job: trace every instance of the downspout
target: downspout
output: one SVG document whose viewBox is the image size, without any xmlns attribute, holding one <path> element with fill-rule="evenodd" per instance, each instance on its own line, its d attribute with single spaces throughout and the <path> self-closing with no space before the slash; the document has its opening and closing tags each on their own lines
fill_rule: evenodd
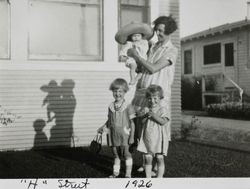
<svg viewBox="0 0 250 189">
<path fill-rule="evenodd" d="M 249 35 L 250 31 L 249 33 L 250 28 L 248 24 L 247 27 L 247 57 L 246 68 L 248 69 L 250 68 L 250 64 L 249 60 L 250 62 L 249 51 L 249 41 L 250 43 L 249 39 Z M 250 0 L 247 0 L 247 11 L 246 22 L 249 22 L 250 18 Z"/>
<path fill-rule="evenodd" d="M 246 29 L 247 33 L 247 37 L 246 35 L 247 41 L 247 57 L 246 68 L 249 68 L 250 62 L 249 64 L 250 59 L 249 54 L 249 41 L 250 43 L 249 38 L 249 26 L 247 26 L 247 31 Z M 248 21 L 248 20 L 247 19 L 247 21 Z"/>
</svg>

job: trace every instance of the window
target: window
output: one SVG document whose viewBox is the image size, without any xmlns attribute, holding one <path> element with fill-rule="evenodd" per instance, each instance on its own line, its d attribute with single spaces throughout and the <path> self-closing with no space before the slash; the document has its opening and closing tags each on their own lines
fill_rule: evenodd
<svg viewBox="0 0 250 189">
<path fill-rule="evenodd" d="M 184 74 L 192 74 L 192 50 L 185 50 L 184 53 Z"/>
<path fill-rule="evenodd" d="M 121 27 L 132 22 L 141 22 L 148 23 L 150 19 L 149 18 L 149 0 L 132 0 L 134 1 L 128 0 L 120 0 L 120 4 L 119 2 L 120 8 L 120 24 L 119 22 L 120 27 Z"/>
<path fill-rule="evenodd" d="M 234 47 L 233 43 L 227 43 L 223 46 L 225 46 L 225 66 L 234 66 Z"/>
<path fill-rule="evenodd" d="M 137 22 L 141 23 L 141 22 L 145 23 L 149 23 L 150 18 L 149 17 L 149 0 L 119 0 L 119 27 L 125 26 L 126 25 L 132 22 Z M 120 52 L 121 46 L 119 44 L 118 49 Z"/>
<path fill-rule="evenodd" d="M 204 46 L 203 50 L 204 58 L 204 65 L 214 64 L 222 62 L 221 61 L 221 44 L 219 43 L 215 43 L 217 44 L 213 44 Z"/>
<path fill-rule="evenodd" d="M 10 44 L 10 36 L 9 38 L 10 30 L 10 18 L 9 9 L 9 5 L 7 1 L 8 0 L 0 0 L 0 59 L 6 59 L 10 58 L 9 52 Z"/>
<path fill-rule="evenodd" d="M 102 0 L 30 0 L 29 5 L 29 16 L 30 20 L 29 25 L 29 59 L 41 59 L 64 60 L 102 60 L 102 7 Z"/>
</svg>

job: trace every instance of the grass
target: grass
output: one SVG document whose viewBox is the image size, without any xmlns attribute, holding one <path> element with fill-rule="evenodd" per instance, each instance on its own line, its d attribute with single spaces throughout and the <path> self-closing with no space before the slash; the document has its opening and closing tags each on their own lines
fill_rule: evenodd
<svg viewBox="0 0 250 189">
<path fill-rule="evenodd" d="M 109 176 L 112 172 L 112 156 L 111 151 L 108 147 L 104 147 L 99 155 L 95 155 L 90 152 L 87 147 L 79 148 L 57 149 L 34 151 L 16 151 L 0 152 L 0 178 L 104 178 Z M 208 146 L 182 141 L 174 141 L 170 143 L 168 156 L 165 158 L 166 170 L 164 177 L 250 177 L 250 153 Z M 144 173 L 137 173 L 136 170 L 140 165 L 142 158 L 140 154 L 137 152 L 133 154 L 134 164 L 132 175 L 134 177 L 144 177 Z M 122 165 L 122 169 L 121 178 L 124 174 L 124 165 Z"/>
</svg>

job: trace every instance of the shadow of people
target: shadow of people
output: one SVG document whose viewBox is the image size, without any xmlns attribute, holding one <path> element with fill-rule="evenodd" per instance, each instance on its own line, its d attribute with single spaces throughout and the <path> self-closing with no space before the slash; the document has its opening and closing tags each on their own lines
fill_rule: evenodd
<svg viewBox="0 0 250 189">
<path fill-rule="evenodd" d="M 44 98 L 42 106 L 48 105 L 47 106 L 47 122 L 51 122 L 55 117 L 56 112 L 59 104 L 60 102 L 60 98 L 61 96 L 60 92 L 60 88 L 55 80 L 51 80 L 48 84 L 49 85 L 44 85 L 40 88 L 43 92 L 47 92 L 48 93 L 46 97 Z"/>
<path fill-rule="evenodd" d="M 33 126 L 34 129 L 36 133 L 34 139 L 34 143 L 33 148 L 34 150 L 41 149 L 43 145 L 44 146 L 47 146 L 49 141 L 48 140 L 48 139 L 44 131 L 43 132 L 43 128 L 46 126 L 46 122 L 42 119 L 38 119 L 34 121 Z"/>
<path fill-rule="evenodd" d="M 47 120 L 52 122 L 53 118 L 56 119 L 55 120 L 55 125 L 51 128 L 50 133 L 50 146 L 56 146 L 71 147 L 73 142 L 73 147 L 74 145 L 73 130 L 73 118 L 75 110 L 76 104 L 76 100 L 73 91 L 75 84 L 73 80 L 71 79 L 65 79 L 61 82 L 60 86 L 57 86 L 56 89 L 57 93 L 55 93 L 54 98 L 55 103 L 53 104 L 49 110 L 46 111 L 50 111 L 54 113 L 54 117 L 49 119 Z"/>
</svg>

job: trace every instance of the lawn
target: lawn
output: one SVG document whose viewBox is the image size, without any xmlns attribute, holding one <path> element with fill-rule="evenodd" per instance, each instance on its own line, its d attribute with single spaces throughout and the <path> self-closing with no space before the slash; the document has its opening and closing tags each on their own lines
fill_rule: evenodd
<svg viewBox="0 0 250 189">
<path fill-rule="evenodd" d="M 104 178 L 109 176 L 112 172 L 112 158 L 111 151 L 108 147 L 104 147 L 99 155 L 95 155 L 89 152 L 88 147 L 81 148 L 58 149 L 54 149 L 37 151 L 16 151 L 0 152 L 0 178 Z M 182 141 L 174 141 L 170 143 L 168 156 L 165 160 L 166 166 L 166 171 L 164 177 L 250 177 L 250 153 L 203 145 Z M 132 177 L 144 177 L 144 173 L 137 173 L 136 170 L 140 164 L 141 160 L 141 155 L 137 152 L 133 154 L 134 162 Z M 124 165 L 122 165 L 121 178 L 124 174 Z"/>
</svg>

